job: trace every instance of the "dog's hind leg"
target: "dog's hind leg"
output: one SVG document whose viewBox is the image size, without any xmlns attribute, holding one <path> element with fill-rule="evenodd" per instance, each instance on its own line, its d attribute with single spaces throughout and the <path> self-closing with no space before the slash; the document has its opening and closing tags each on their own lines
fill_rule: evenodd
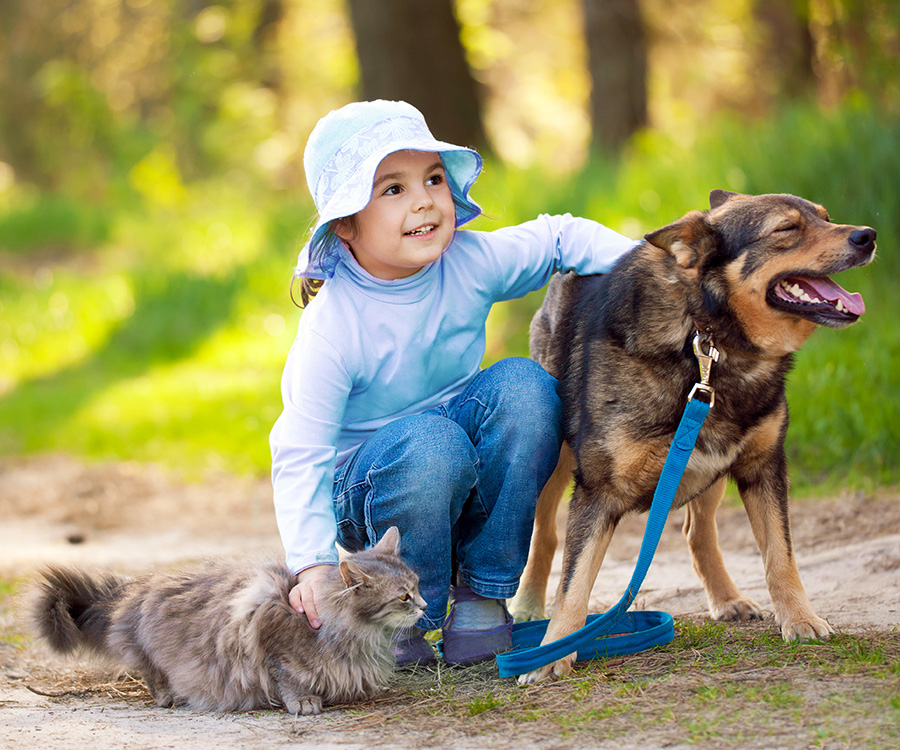
<svg viewBox="0 0 900 750">
<path fill-rule="evenodd" d="M 563 443 L 557 466 L 543 489 L 538 501 L 528 560 L 523 574 L 518 592 L 510 604 L 510 612 L 517 621 L 537 620 L 544 618 L 547 584 L 558 542 L 557 525 L 557 510 L 562 497 L 571 479 L 574 462 L 574 457 L 567 443 Z"/>
<path fill-rule="evenodd" d="M 705 589 L 711 616 L 717 620 L 749 620 L 762 619 L 762 610 L 753 600 L 742 595 L 726 570 L 718 539 L 716 513 L 725 491 L 727 477 L 723 476 L 686 506 L 683 530 L 692 558 L 693 566 Z"/>
<path fill-rule="evenodd" d="M 585 491 L 576 484 L 569 510 L 561 580 L 557 592 L 553 615 L 542 643 L 548 643 L 564 637 L 584 626 L 586 621 L 590 594 L 618 520 L 604 511 L 603 507 L 609 507 L 601 498 L 587 497 Z M 574 653 L 555 662 L 520 676 L 518 681 L 522 684 L 534 683 L 553 677 L 561 677 L 571 672 L 576 657 Z"/>
</svg>

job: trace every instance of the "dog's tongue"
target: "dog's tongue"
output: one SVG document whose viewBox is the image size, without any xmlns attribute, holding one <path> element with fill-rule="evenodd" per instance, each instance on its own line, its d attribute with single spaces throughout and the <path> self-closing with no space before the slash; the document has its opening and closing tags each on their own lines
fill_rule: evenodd
<svg viewBox="0 0 900 750">
<path fill-rule="evenodd" d="M 801 277 L 804 284 L 812 287 L 820 298 L 833 302 L 840 300 L 847 311 L 858 316 L 865 313 L 865 304 L 862 296 L 858 293 L 849 293 L 829 278 L 825 277 L 819 278 Z"/>
</svg>

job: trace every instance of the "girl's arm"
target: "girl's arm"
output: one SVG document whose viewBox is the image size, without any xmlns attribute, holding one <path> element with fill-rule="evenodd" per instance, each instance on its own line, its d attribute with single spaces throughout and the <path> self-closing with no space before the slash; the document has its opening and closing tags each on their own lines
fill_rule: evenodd
<svg viewBox="0 0 900 750">
<path fill-rule="evenodd" d="M 270 438 L 276 519 L 285 550 L 287 567 L 294 573 L 320 564 L 337 564 L 336 535 L 337 531 L 333 508 L 332 491 L 338 438 L 352 381 L 338 352 L 324 339 L 301 324 L 301 329 L 288 357 L 281 385 L 284 409 L 271 431 Z"/>
<path fill-rule="evenodd" d="M 476 252 L 483 257 L 498 299 L 511 299 L 520 297 L 544 286 L 555 272 L 573 271 L 582 275 L 607 272 L 618 259 L 639 243 L 594 221 L 565 214 L 556 216 L 542 215 L 536 219 L 522 224 L 489 232 L 467 232 L 480 246 Z"/>
</svg>

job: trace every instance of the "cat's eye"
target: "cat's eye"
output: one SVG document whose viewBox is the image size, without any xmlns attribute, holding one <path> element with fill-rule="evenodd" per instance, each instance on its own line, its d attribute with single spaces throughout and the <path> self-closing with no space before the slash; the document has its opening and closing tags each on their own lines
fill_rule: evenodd
<svg viewBox="0 0 900 750">
<path fill-rule="evenodd" d="M 400 598 L 401 601 L 405 602 L 409 601 L 411 597 L 408 593 L 404 593 Z"/>
</svg>

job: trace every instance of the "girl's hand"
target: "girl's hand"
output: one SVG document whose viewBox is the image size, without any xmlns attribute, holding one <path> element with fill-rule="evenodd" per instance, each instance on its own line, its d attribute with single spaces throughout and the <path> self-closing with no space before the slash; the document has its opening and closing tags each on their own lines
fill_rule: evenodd
<svg viewBox="0 0 900 750">
<path fill-rule="evenodd" d="M 301 571 L 298 575 L 298 583 L 294 586 L 289 595 L 289 603 L 297 612 L 306 614 L 310 624 L 315 630 L 321 626 L 316 604 L 316 597 L 322 580 L 330 567 L 330 565 L 317 565 Z"/>
</svg>

